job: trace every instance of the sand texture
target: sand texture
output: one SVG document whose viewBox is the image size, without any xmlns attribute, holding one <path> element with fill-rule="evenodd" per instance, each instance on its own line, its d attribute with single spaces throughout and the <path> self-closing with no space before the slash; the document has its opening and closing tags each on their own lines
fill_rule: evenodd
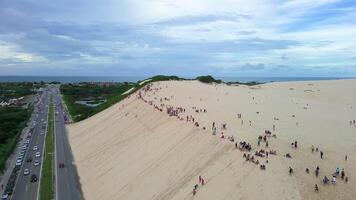
<svg viewBox="0 0 356 200">
<path fill-rule="evenodd" d="M 350 120 L 356 120 L 356 80 L 337 80 L 333 81 L 318 81 L 271 83 L 250 87 L 241 85 L 237 86 L 206 84 L 195 81 L 169 81 L 153 83 L 120 102 L 88 119 L 68 126 L 70 141 L 80 178 L 85 199 L 90 200 L 128 200 L 173 199 L 178 200 L 189 199 L 210 200 L 237 199 L 246 200 L 333 199 L 351 200 L 356 199 L 356 124 L 350 124 Z M 330 180 L 337 167 L 345 169 L 348 184 L 338 176 L 335 184 L 322 185 L 322 178 L 327 175 Z M 239 147 L 241 140 L 251 144 L 252 151 L 235 149 L 235 144 L 226 138 L 233 136 Z M 265 136 L 266 129 L 277 137 L 267 137 L 268 145 L 262 140 L 258 146 L 258 136 Z M 276 151 L 277 155 L 272 155 L 261 157 L 255 155 L 255 151 Z M 259 165 L 245 159 L 244 154 L 252 154 Z M 316 166 L 320 166 L 320 172 L 317 178 L 314 173 Z M 212 125 L 215 121 L 216 135 L 212 135 Z M 199 184 L 194 196 L 192 192 L 195 184 Z M 312 153 L 311 148 L 312 144 L 319 152 Z M 198 180 L 200 174 L 204 180 L 204 186 Z M 291 146 L 295 140 L 298 145 L 296 149 Z M 289 167 L 293 167 L 294 173 L 289 175 Z M 315 192 L 314 187 L 317 183 L 320 192 Z M 320 150 L 324 152 L 324 158 L 320 159 Z M 265 170 L 260 169 L 261 164 L 266 166 Z M 306 173 L 306 168 L 310 168 L 310 174 Z M 286 158 L 288 152 L 293 158 Z M 226 124 L 226 129 L 222 128 L 222 124 Z"/>
</svg>

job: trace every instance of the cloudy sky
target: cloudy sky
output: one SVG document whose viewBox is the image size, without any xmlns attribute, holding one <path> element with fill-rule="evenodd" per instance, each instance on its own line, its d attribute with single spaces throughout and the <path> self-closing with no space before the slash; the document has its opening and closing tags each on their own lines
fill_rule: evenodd
<svg viewBox="0 0 356 200">
<path fill-rule="evenodd" d="M 158 74 L 172 74 L 184 76 L 194 76 L 200 74 L 211 74 L 217 76 L 356 76 L 356 0 L 182 0 L 62 0 L 58 1 L 38 0 L 1 0 L 0 7 L 0 75 L 58 75 L 143 76 Z"/>
</svg>

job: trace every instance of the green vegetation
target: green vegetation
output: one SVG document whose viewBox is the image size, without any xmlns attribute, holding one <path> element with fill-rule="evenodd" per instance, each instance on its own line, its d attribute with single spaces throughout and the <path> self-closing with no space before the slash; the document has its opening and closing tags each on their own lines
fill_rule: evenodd
<svg viewBox="0 0 356 200">
<path fill-rule="evenodd" d="M 176 76 L 172 76 L 156 75 L 158 76 L 151 77 L 149 81 L 142 80 L 135 83 L 130 83 L 126 82 L 122 83 L 89 83 L 83 82 L 75 84 L 65 84 L 61 85 L 60 89 L 70 114 L 74 122 L 77 122 L 85 119 L 103 110 L 120 101 L 130 94 L 138 90 L 146 85 L 150 83 L 160 81 L 177 80 L 189 80 Z M 212 76 L 208 75 L 209 76 L 200 76 L 195 79 L 204 83 L 223 83 L 223 81 L 214 79 Z M 257 84 L 256 82 L 244 83 L 248 85 L 253 85 Z M 127 94 L 122 94 L 132 88 L 135 88 Z M 139 84 L 144 81 L 146 81 L 142 84 Z M 237 83 L 240 84 L 245 84 L 243 83 Z"/>
<path fill-rule="evenodd" d="M 54 199 L 54 175 L 53 171 L 54 151 L 54 109 L 53 104 L 52 97 L 51 97 L 49 109 L 47 131 L 45 141 L 45 148 L 44 152 L 41 181 L 40 190 L 40 199 L 43 200 L 49 200 Z"/>
<path fill-rule="evenodd" d="M 16 146 L 19 137 L 22 130 L 26 125 L 26 123 L 32 111 L 32 107 L 26 109 L 14 107 L 4 107 L 0 109 L 0 172 L 4 169 L 6 161 L 8 157 L 13 151 Z"/>
<path fill-rule="evenodd" d="M 200 76 L 195 79 L 197 80 L 204 83 L 222 83 L 222 82 L 221 80 L 217 80 L 212 77 L 213 76 L 207 75 L 209 76 Z"/>
<path fill-rule="evenodd" d="M 2 101 L 6 101 L 9 99 L 14 98 L 18 98 L 24 96 L 30 95 L 36 93 L 36 90 L 44 85 L 44 83 L 38 83 L 26 82 L 23 82 L 19 83 L 0 83 L 0 102 Z"/>
<path fill-rule="evenodd" d="M 108 83 L 104 84 L 88 83 L 80 83 L 76 84 L 65 84 L 61 85 L 60 89 L 63 96 L 65 102 L 72 117 L 74 121 L 79 121 L 87 118 L 97 113 L 115 103 L 121 100 L 121 94 L 130 89 L 131 88 L 136 86 L 136 84 L 128 83 Z M 87 105 L 79 104 L 78 101 L 83 101 L 87 102 Z M 89 106 L 89 105 L 99 104 L 96 106 Z"/>
</svg>

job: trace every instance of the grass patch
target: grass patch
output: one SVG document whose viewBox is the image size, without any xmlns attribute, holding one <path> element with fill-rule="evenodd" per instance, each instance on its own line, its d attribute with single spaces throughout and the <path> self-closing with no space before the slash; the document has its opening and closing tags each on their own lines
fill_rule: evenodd
<svg viewBox="0 0 356 200">
<path fill-rule="evenodd" d="M 40 200 L 50 200 L 54 199 L 54 172 L 53 168 L 54 156 L 54 110 L 52 98 L 51 96 L 50 102 L 48 118 L 48 123 L 46 136 L 45 141 L 45 148 L 44 152 L 41 181 L 40 186 Z"/>
</svg>

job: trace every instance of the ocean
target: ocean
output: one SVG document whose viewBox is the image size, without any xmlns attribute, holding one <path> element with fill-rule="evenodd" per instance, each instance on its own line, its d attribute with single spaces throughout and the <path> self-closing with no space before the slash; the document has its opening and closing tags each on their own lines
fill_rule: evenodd
<svg viewBox="0 0 356 200">
<path fill-rule="evenodd" d="M 63 83 L 87 82 L 135 82 L 149 78 L 150 77 L 144 77 L 122 76 L 0 76 L 0 82 L 38 82 L 42 81 L 47 82 L 57 81 Z M 330 80 L 347 79 L 352 77 L 215 77 L 216 79 L 220 79 L 226 82 L 237 82 L 235 81 L 246 83 L 244 82 L 249 82 L 253 81 L 265 83 L 270 82 L 276 82 L 297 81 L 320 80 Z M 187 78 L 192 78 L 190 77 L 184 77 Z"/>
</svg>

